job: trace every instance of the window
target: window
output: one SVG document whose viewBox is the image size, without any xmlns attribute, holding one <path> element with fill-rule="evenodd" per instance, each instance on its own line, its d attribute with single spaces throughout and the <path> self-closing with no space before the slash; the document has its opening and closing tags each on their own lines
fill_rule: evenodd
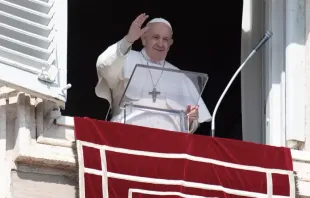
<svg viewBox="0 0 310 198">
<path fill-rule="evenodd" d="M 66 99 L 67 73 L 67 0 L 4 0 L 0 2 L 0 83 L 19 90 L 57 103 L 60 107 L 64 107 Z"/>
</svg>

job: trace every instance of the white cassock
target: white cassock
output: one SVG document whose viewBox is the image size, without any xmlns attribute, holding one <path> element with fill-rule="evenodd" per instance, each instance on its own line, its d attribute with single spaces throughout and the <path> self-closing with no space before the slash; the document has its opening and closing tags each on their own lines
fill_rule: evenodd
<svg viewBox="0 0 310 198">
<path fill-rule="evenodd" d="M 199 113 L 198 120 L 193 121 L 190 127 L 190 132 L 193 133 L 198 128 L 199 123 L 211 121 L 211 116 L 204 102 L 200 97 L 196 88 L 190 79 L 182 78 L 175 75 L 173 80 L 171 73 L 166 72 L 142 69 L 144 70 L 137 70 L 136 76 L 132 78 L 130 85 L 123 100 L 130 101 L 134 104 L 165 109 L 184 110 L 191 100 L 196 98 L 200 98 L 198 102 L 199 107 L 198 112 Z M 131 49 L 131 44 L 124 38 L 111 46 L 98 57 L 97 64 L 98 82 L 95 89 L 97 96 L 108 100 L 112 108 L 112 122 L 117 122 L 124 123 L 124 112 L 120 109 L 119 104 L 129 79 L 137 63 L 138 64 L 147 65 L 157 67 L 163 67 L 171 69 L 180 70 L 165 60 L 158 63 L 151 62 L 144 49 L 139 52 Z M 166 114 L 156 113 L 133 109 L 130 113 L 126 115 L 126 123 L 141 126 L 161 129 L 173 131 L 180 131 L 180 121 L 174 117 Z M 153 90 L 153 86 L 158 79 L 156 90 L 162 92 L 157 97 L 156 103 L 153 103 L 152 98 L 148 93 Z"/>
</svg>

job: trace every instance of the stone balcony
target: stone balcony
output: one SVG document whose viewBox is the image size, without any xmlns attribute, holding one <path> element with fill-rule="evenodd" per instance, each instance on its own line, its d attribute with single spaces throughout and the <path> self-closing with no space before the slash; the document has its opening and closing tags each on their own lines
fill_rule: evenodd
<svg viewBox="0 0 310 198">
<path fill-rule="evenodd" d="M 1 174 L 6 176 L 1 178 L 0 185 L 0 197 L 29 198 L 43 197 L 46 198 L 63 197 L 64 195 L 68 198 L 76 196 L 78 183 L 76 161 L 76 157 L 71 146 L 74 140 L 74 123 L 72 117 L 61 116 L 57 110 L 49 111 L 56 108 L 48 102 L 35 98 L 23 93 L 18 93 L 13 90 L 0 97 L 0 154 L 1 159 L 0 168 Z M 292 154 L 294 161 L 294 169 L 297 173 L 298 179 L 298 184 L 301 197 L 310 197 L 310 151 L 292 150 Z"/>
</svg>

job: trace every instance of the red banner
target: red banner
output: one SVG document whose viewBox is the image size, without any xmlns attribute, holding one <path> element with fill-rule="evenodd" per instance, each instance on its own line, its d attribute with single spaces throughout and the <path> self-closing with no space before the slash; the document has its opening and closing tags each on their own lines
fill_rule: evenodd
<svg viewBox="0 0 310 198">
<path fill-rule="evenodd" d="M 295 183 L 290 149 L 282 147 L 276 147 L 233 140 L 167 131 L 109 122 L 95 120 L 87 118 L 75 118 L 75 130 L 77 142 L 77 149 L 79 162 L 79 180 L 80 198 L 136 198 L 145 197 L 149 198 L 192 197 L 199 198 L 214 197 L 295 197 Z"/>
</svg>

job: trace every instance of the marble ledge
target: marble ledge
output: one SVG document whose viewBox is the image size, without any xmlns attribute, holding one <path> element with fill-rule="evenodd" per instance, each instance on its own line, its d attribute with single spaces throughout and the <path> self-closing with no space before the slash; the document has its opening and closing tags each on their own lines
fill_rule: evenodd
<svg viewBox="0 0 310 198">
<path fill-rule="evenodd" d="M 68 169 L 72 169 L 72 170 L 76 168 L 76 156 L 72 148 L 63 147 L 59 146 L 55 146 L 43 144 L 33 144 L 31 145 L 24 145 L 18 149 L 18 153 L 15 154 L 17 154 L 15 160 L 16 163 L 29 164 L 44 166 L 57 168 Z"/>
<path fill-rule="evenodd" d="M 310 152 L 308 151 L 297 150 L 291 149 L 291 153 L 293 160 L 305 162 L 310 163 Z"/>
<path fill-rule="evenodd" d="M 62 126 L 72 128 L 73 130 L 74 126 L 74 118 L 69 116 L 63 116 L 59 117 L 57 120 L 56 118 L 56 123 L 58 126 Z"/>
</svg>

